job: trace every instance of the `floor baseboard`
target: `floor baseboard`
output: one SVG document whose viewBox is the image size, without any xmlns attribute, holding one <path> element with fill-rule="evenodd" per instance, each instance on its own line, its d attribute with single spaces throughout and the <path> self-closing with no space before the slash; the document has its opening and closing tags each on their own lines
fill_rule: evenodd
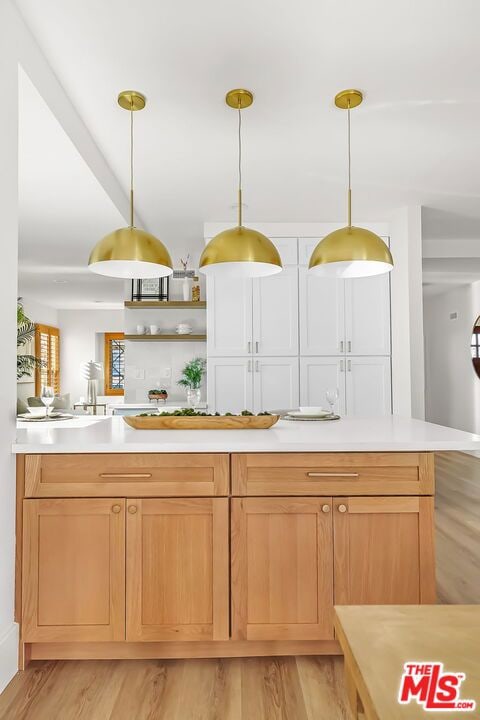
<svg viewBox="0 0 480 720">
<path fill-rule="evenodd" d="M 0 691 L 1 693 L 18 671 L 18 653 L 19 631 L 18 624 L 13 622 L 5 628 L 0 628 Z"/>
</svg>

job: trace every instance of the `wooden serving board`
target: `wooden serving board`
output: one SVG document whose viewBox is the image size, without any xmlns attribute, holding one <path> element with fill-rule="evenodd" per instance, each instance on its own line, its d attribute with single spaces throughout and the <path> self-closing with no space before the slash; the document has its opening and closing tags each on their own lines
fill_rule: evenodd
<svg viewBox="0 0 480 720">
<path fill-rule="evenodd" d="M 280 415 L 243 416 L 142 416 L 123 416 L 124 421 L 131 427 L 141 430 L 171 429 L 198 430 L 205 429 L 214 430 L 263 429 L 267 429 L 276 424 L 279 419 Z"/>
</svg>

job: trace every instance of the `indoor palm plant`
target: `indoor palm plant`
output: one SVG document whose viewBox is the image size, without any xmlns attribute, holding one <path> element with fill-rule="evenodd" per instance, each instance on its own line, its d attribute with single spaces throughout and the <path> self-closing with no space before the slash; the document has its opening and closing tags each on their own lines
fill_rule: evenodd
<svg viewBox="0 0 480 720">
<path fill-rule="evenodd" d="M 186 389 L 187 400 L 189 407 L 194 407 L 199 404 L 201 395 L 201 386 L 203 375 L 205 374 L 206 362 L 204 358 L 195 358 L 187 363 L 183 369 L 181 378 L 178 382 L 178 384 Z"/>
<path fill-rule="evenodd" d="M 22 300 L 22 298 L 17 298 L 17 353 L 19 348 L 24 348 L 33 340 L 35 333 L 35 324 L 25 315 Z M 44 367 L 43 361 L 31 354 L 22 353 L 17 355 L 17 380 L 27 376 L 31 376 L 34 369 Z"/>
</svg>

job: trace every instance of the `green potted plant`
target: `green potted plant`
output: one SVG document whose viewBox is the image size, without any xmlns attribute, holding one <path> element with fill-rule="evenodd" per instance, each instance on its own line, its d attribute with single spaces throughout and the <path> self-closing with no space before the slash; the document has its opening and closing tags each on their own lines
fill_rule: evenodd
<svg viewBox="0 0 480 720">
<path fill-rule="evenodd" d="M 27 376 L 31 376 L 35 369 L 44 367 L 45 363 L 39 358 L 25 352 L 35 335 L 35 324 L 25 315 L 22 300 L 22 298 L 17 298 L 17 380 Z M 23 349 L 18 353 L 19 347 Z"/>
<path fill-rule="evenodd" d="M 148 391 L 148 397 L 150 401 L 154 401 L 158 402 L 159 401 L 166 402 L 168 395 L 166 389 L 159 388 L 155 388 Z"/>
<path fill-rule="evenodd" d="M 187 363 L 183 369 L 181 378 L 177 384 L 186 389 L 187 400 L 188 406 L 194 408 L 199 404 L 201 396 L 201 384 L 206 368 L 206 360 L 202 358 L 195 358 Z"/>
</svg>

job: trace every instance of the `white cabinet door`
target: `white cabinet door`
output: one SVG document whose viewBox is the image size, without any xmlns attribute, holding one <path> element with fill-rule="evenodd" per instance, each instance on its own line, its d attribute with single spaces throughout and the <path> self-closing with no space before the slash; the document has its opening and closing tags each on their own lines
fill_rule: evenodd
<svg viewBox="0 0 480 720">
<path fill-rule="evenodd" d="M 238 413 L 246 409 L 253 409 L 253 361 L 249 358 L 209 358 L 207 364 L 207 386 L 208 412 L 227 412 Z"/>
<path fill-rule="evenodd" d="M 306 267 L 299 267 L 299 304 L 300 326 L 300 355 L 337 355 L 345 352 L 345 312 L 344 281 L 333 278 L 321 278 L 310 275 Z"/>
<path fill-rule="evenodd" d="M 389 274 L 378 275 L 378 276 L 345 280 L 346 353 L 356 355 L 390 355 L 390 283 Z"/>
<path fill-rule="evenodd" d="M 254 413 L 266 411 L 297 408 L 299 404 L 299 373 L 298 358 L 288 357 L 283 358 L 275 357 L 267 358 L 261 357 L 254 359 Z"/>
<path fill-rule="evenodd" d="M 346 359 L 336 357 L 302 357 L 300 361 L 300 405 L 305 406 L 320 406 L 326 409 L 330 408 L 326 399 L 326 391 L 337 388 L 339 392 L 339 400 L 334 410 L 340 414 L 345 414 L 345 377 Z"/>
<path fill-rule="evenodd" d="M 219 357 L 244 355 L 252 351 L 252 279 L 224 278 L 208 278 L 207 283 L 207 353 L 209 357 Z"/>
<path fill-rule="evenodd" d="M 375 416 L 391 414 L 391 362 L 389 357 L 346 357 L 346 379 L 347 415 L 366 416 Z"/>
<path fill-rule="evenodd" d="M 286 266 L 281 273 L 258 279 L 253 281 L 253 353 L 265 356 L 298 356 L 298 270 L 296 266 Z"/>
</svg>

